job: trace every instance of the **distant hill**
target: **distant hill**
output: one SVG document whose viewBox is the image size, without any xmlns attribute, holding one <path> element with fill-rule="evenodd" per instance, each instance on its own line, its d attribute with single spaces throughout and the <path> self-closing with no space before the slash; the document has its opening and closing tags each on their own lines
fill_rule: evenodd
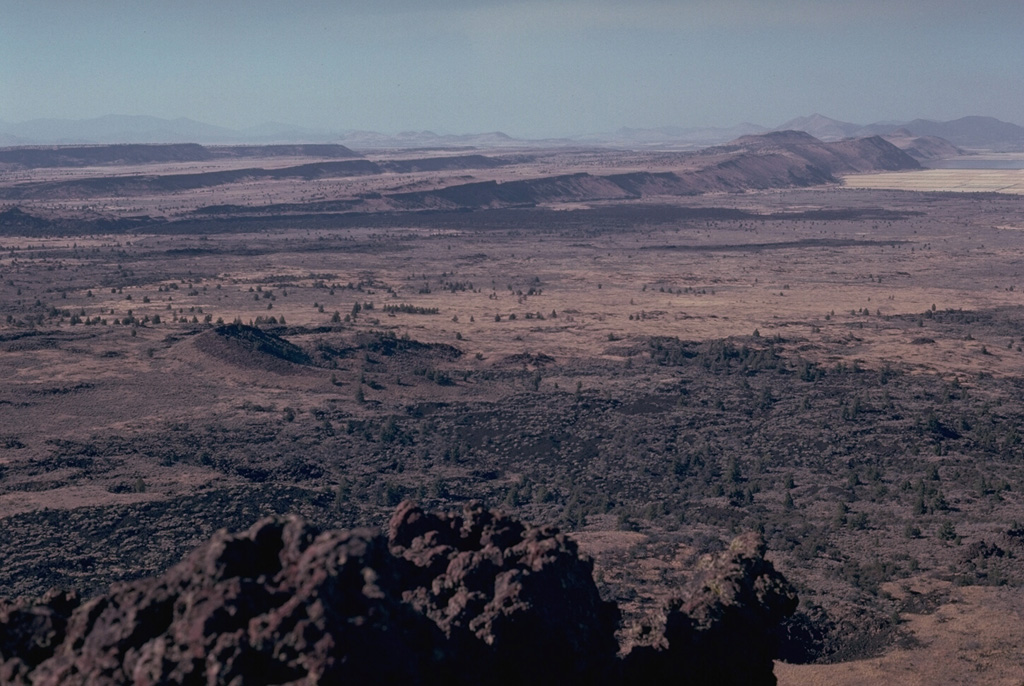
<svg viewBox="0 0 1024 686">
<path fill-rule="evenodd" d="M 941 122 L 919 119 L 909 122 L 902 127 L 916 136 L 931 136 L 943 138 L 957 146 L 1002 151 L 1024 151 L 1024 127 L 990 117 L 970 116 L 947 122 Z"/>
<path fill-rule="evenodd" d="M 0 122 L 0 145 L 151 144 L 197 143 L 202 144 L 315 144 L 340 142 L 340 133 L 317 130 L 284 124 L 270 123 L 239 130 L 212 125 L 186 118 L 168 119 L 146 116 L 107 115 L 99 118 L 78 120 L 64 119 L 38 119 L 18 123 Z"/>
<path fill-rule="evenodd" d="M 160 145 L 136 144 L 75 146 L 49 146 L 15 147 L 0 150 L 0 164 L 28 168 L 75 167 L 126 164 L 134 165 L 156 163 L 206 161 L 219 158 L 232 157 L 244 158 L 251 157 L 263 158 L 285 156 L 345 159 L 361 157 L 345 146 L 330 144 L 206 147 L 193 143 Z"/>
<path fill-rule="evenodd" d="M 989 117 L 971 116 L 945 122 L 918 119 L 908 122 L 870 124 L 865 126 L 843 122 L 816 114 L 791 120 L 775 130 L 790 129 L 804 131 L 827 142 L 845 138 L 879 135 L 904 139 L 908 136 L 940 138 L 957 147 L 1001 151 L 1024 151 L 1024 127 Z M 938 151 L 939 147 L 931 144 L 932 151 Z M 954 156 L 962 151 L 948 153 Z"/>
<path fill-rule="evenodd" d="M 747 123 L 734 127 L 684 128 L 678 127 L 663 127 L 651 129 L 623 128 L 611 133 L 577 136 L 573 140 L 582 144 L 611 145 L 629 148 L 636 147 L 674 149 L 696 149 L 708 146 L 725 144 L 741 136 L 768 132 L 797 131 L 805 132 L 824 142 L 833 142 L 849 138 L 863 138 L 873 136 L 893 136 L 900 146 L 911 145 L 906 136 L 920 138 L 912 152 L 922 160 L 961 154 L 957 147 L 998 151 L 1024 151 L 1024 127 L 987 117 L 973 116 L 946 122 L 917 119 L 910 122 L 879 122 L 866 125 L 838 120 L 816 113 L 811 115 L 794 118 L 772 129 Z M 945 139 L 949 145 L 945 146 L 933 139 Z"/>
<path fill-rule="evenodd" d="M 921 160 L 943 159 L 961 155 L 963 151 L 945 139 L 933 136 L 916 136 L 907 129 L 901 127 L 884 136 L 886 140 L 903 150 L 916 159 Z"/>
<path fill-rule="evenodd" d="M 909 170 L 921 168 L 916 160 L 892 144 L 877 136 L 831 142 L 826 143 L 805 132 L 799 131 L 780 131 L 759 135 L 741 137 L 729 145 L 709 149 L 705 154 L 715 151 L 733 152 L 739 156 L 772 156 L 794 160 L 801 160 L 831 176 L 854 172 Z"/>
<path fill-rule="evenodd" d="M 407 131 L 392 135 L 369 131 L 346 131 L 338 134 L 338 139 L 349 146 L 361 149 L 379 148 L 384 149 L 422 149 L 484 147 L 517 147 L 529 142 L 513 138 L 501 132 L 494 132 L 477 134 L 449 135 L 438 134 L 431 131 Z"/>
<path fill-rule="evenodd" d="M 44 145 L 65 144 L 134 143 L 194 143 L 227 142 L 237 139 L 237 133 L 225 128 L 211 125 L 185 118 L 170 120 L 147 116 L 107 115 L 102 117 L 81 120 L 59 119 L 40 119 L 0 126 L 0 133 L 18 138 L 26 144 Z"/>
<path fill-rule="evenodd" d="M 832 141 L 855 136 L 863 127 L 859 125 L 832 119 L 819 114 L 813 114 L 809 116 L 796 118 L 788 121 L 776 128 L 775 131 L 793 130 L 806 132 L 823 141 Z"/>
<path fill-rule="evenodd" d="M 572 139 L 579 143 L 594 143 L 604 145 L 616 145 L 624 147 L 665 147 L 680 146 L 694 148 L 724 143 L 735 139 L 739 136 L 762 133 L 768 131 L 766 127 L 750 123 L 743 123 L 732 127 L 713 127 L 687 128 L 670 126 L 654 128 L 633 128 L 623 127 L 613 133 L 578 136 Z"/>
<path fill-rule="evenodd" d="M 18 123 L 0 122 L 0 146 L 32 145 L 159 144 L 194 143 L 211 145 L 278 144 L 343 144 L 352 147 L 394 149 L 476 147 L 515 147 L 538 142 L 515 139 L 501 132 L 453 135 L 439 134 L 429 131 L 408 131 L 396 134 L 386 134 L 372 131 L 346 130 L 331 131 L 311 129 L 280 123 L 269 123 L 238 130 L 208 124 L 185 118 L 169 119 L 146 116 L 107 115 L 99 118 L 78 120 L 64 119 L 38 119 Z M 566 144 L 570 141 L 544 141 L 548 144 Z"/>
</svg>

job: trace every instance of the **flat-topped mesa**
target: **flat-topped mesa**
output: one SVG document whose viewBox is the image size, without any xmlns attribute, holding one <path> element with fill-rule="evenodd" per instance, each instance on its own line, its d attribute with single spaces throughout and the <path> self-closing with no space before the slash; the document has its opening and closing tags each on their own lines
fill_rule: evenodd
<svg viewBox="0 0 1024 686">
<path fill-rule="evenodd" d="M 368 529 L 319 531 L 299 517 L 267 518 L 236 535 L 223 530 L 162 575 L 114 586 L 104 595 L 82 602 L 73 594 L 53 592 L 36 603 L 0 605 L 0 683 L 29 686 L 104 684 L 235 684 L 362 683 L 395 684 L 598 684 L 659 683 L 774 684 L 771 636 L 777 623 L 796 608 L 796 593 L 764 557 L 764 544 L 755 536 L 740 537 L 725 553 L 704 559 L 692 582 L 651 622 L 662 634 L 622 658 L 615 638 L 619 609 L 600 598 L 589 559 L 581 557 L 573 539 L 553 528 L 532 526 L 472 502 L 461 513 L 431 514 L 406 501 L 395 511 L 387 535 Z"/>
</svg>

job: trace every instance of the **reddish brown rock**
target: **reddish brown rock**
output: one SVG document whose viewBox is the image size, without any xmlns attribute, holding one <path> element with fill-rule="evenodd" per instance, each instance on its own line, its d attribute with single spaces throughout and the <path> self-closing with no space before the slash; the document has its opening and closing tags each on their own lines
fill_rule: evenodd
<svg viewBox="0 0 1024 686">
<path fill-rule="evenodd" d="M 379 684 L 465 684 L 772 683 L 770 634 L 776 622 L 796 605 L 793 591 L 763 557 L 763 544 L 756 538 L 739 538 L 727 554 L 707 560 L 689 591 L 660 617 L 658 646 L 636 649 L 624 660 L 617 658 L 617 607 L 600 599 L 589 560 L 581 558 L 574 542 L 554 528 L 529 526 L 473 503 L 458 514 L 430 514 L 407 502 L 395 512 L 386 538 L 371 530 L 319 532 L 299 518 L 269 518 L 238 534 L 220 532 L 163 575 L 112 587 L 108 593 L 80 604 L 73 594 L 52 593 L 37 604 L 0 605 L 0 683 L 21 686 L 153 684 L 215 685 L 374 683 Z"/>
<path fill-rule="evenodd" d="M 35 605 L 13 604 L 0 604 L 0 684 L 27 684 L 28 673 L 44 661 L 50 658 L 56 649 L 64 640 L 68 619 L 79 604 L 78 597 L 72 593 L 53 591 L 42 598 L 41 602 Z"/>
<path fill-rule="evenodd" d="M 162 576 L 113 587 L 108 594 L 85 603 L 71 617 L 63 643 L 50 658 L 35 667 L 31 682 L 40 686 L 86 684 L 280 684 L 309 679 L 314 683 L 351 679 L 381 683 L 414 683 L 436 672 L 433 653 L 423 647 L 443 643 L 437 627 L 390 592 L 397 586 L 393 561 L 384 539 L 370 530 L 319 533 L 297 518 L 263 520 L 242 534 L 220 533 Z"/>
<path fill-rule="evenodd" d="M 624 660 L 624 682 L 639 684 L 684 683 L 730 686 L 773 686 L 776 682 L 772 668 L 776 650 L 774 631 L 781 621 L 795 611 L 798 600 L 795 590 L 764 556 L 766 551 L 764 541 L 754 533 L 736 538 L 725 552 L 703 558 L 693 579 L 680 597 L 670 602 L 660 617 L 654 619 L 657 646 L 635 648 Z"/>
<path fill-rule="evenodd" d="M 576 544 L 565 535 L 549 527 L 527 527 L 506 515 L 485 510 L 479 503 L 469 504 L 460 515 L 429 515 L 410 503 L 403 503 L 393 517 L 388 530 L 392 552 L 413 567 L 410 577 L 429 582 L 408 589 L 405 596 L 409 603 L 436 623 L 457 649 L 467 683 L 484 683 L 500 674 L 504 683 L 564 684 L 569 683 L 599 683 L 615 670 L 614 657 L 618 648 L 614 633 L 619 618 L 617 607 L 601 600 L 592 576 L 592 563 L 580 557 Z M 484 670 L 475 676 L 469 673 L 472 665 Z"/>
</svg>

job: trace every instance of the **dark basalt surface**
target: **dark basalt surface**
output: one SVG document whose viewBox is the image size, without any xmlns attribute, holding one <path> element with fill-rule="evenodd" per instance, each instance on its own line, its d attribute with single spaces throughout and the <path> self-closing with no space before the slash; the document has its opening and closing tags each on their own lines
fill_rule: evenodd
<svg viewBox="0 0 1024 686">
<path fill-rule="evenodd" d="M 238 535 L 222 530 L 164 574 L 112 586 L 108 592 L 83 602 L 73 593 L 53 590 L 38 601 L 0 604 L 0 682 L 11 685 L 380 683 L 385 684 L 660 684 L 771 684 L 775 626 L 795 609 L 798 600 L 791 586 L 764 558 L 765 546 L 756 535 L 741 535 L 725 552 L 703 559 L 688 585 L 649 622 L 653 629 L 623 657 L 617 641 L 618 607 L 600 598 L 589 559 L 581 557 L 573 540 L 553 527 L 534 527 L 471 502 L 458 514 L 431 514 L 406 501 L 394 513 L 386 536 L 371 529 L 321 531 L 298 516 L 264 518 Z"/>
</svg>

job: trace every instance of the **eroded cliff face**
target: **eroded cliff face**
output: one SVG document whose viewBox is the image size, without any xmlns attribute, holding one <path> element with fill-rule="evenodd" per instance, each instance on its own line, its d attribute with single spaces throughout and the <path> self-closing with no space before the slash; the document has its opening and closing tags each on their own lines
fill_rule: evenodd
<svg viewBox="0 0 1024 686">
<path fill-rule="evenodd" d="M 107 594 L 82 602 L 72 593 L 54 591 L 37 602 L 0 605 L 0 683 L 17 685 L 172 684 L 532 684 L 772 684 L 773 631 L 779 621 L 796 609 L 796 594 L 765 557 L 764 544 L 754 536 L 739 537 L 727 551 L 703 561 L 690 584 L 650 622 L 645 641 L 622 656 L 616 637 L 619 609 L 600 599 L 589 560 L 580 557 L 575 541 L 553 528 L 528 526 L 504 514 L 471 503 L 460 513 L 433 515 L 408 502 L 397 508 L 386 535 L 368 529 L 319 531 L 298 517 L 263 519 L 243 533 L 220 532 L 163 575 L 112 587 Z"/>
</svg>

